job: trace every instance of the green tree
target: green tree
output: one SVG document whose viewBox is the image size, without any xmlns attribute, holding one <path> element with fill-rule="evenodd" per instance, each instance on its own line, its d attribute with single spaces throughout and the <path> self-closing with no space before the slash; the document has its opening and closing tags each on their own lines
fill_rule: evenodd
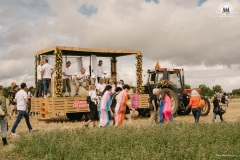
<svg viewBox="0 0 240 160">
<path fill-rule="evenodd" d="M 214 94 L 216 92 L 222 92 L 223 90 L 221 86 L 219 85 L 215 85 L 217 86 L 213 86 L 213 90 Z"/>
<path fill-rule="evenodd" d="M 200 84 L 202 85 L 199 85 L 199 87 L 201 90 L 201 94 L 204 96 L 212 97 L 214 93 L 213 90 L 212 90 L 204 84 Z"/>
<path fill-rule="evenodd" d="M 3 90 L 3 94 L 5 98 L 8 98 L 9 88 L 10 87 L 5 87 Z"/>
<path fill-rule="evenodd" d="M 184 85 L 184 89 L 191 89 L 191 86 L 186 84 Z"/>
<path fill-rule="evenodd" d="M 239 96 L 240 94 L 240 89 L 234 89 L 233 91 L 232 89 L 232 94 L 235 96 Z"/>
</svg>

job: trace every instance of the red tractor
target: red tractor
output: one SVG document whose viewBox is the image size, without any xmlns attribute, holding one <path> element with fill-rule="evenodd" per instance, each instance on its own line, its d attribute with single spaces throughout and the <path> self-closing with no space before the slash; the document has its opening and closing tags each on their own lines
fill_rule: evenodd
<svg viewBox="0 0 240 160">
<path fill-rule="evenodd" d="M 174 69 L 162 68 L 158 67 L 157 69 L 152 70 L 148 70 L 148 79 L 146 84 L 144 87 L 144 93 L 151 95 L 154 88 L 160 88 L 164 89 L 166 88 L 170 89 L 170 93 L 172 101 L 172 110 L 174 116 L 176 114 L 181 115 L 188 115 L 191 111 L 191 109 L 186 109 L 190 99 L 190 94 L 193 89 L 184 89 L 184 70 L 182 69 Z M 210 105 L 209 101 L 206 97 L 202 96 L 201 97 L 205 102 L 205 106 L 202 110 L 201 115 L 204 116 L 208 115 L 208 114 L 210 110 Z M 201 90 L 200 89 L 196 89 L 200 94 Z"/>
</svg>

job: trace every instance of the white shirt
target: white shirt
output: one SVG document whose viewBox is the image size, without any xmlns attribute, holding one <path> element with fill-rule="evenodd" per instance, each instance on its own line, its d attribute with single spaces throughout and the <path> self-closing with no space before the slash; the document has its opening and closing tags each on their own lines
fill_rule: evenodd
<svg viewBox="0 0 240 160">
<path fill-rule="evenodd" d="M 27 99 L 27 92 L 22 89 L 16 93 L 15 97 L 17 104 L 17 110 L 26 111 L 26 107 L 27 105 L 25 99 Z"/>
<path fill-rule="evenodd" d="M 115 93 L 116 88 L 115 84 L 110 85 L 112 86 L 112 94 Z"/>
<path fill-rule="evenodd" d="M 43 78 L 47 78 L 51 79 L 51 74 L 53 67 L 49 64 L 47 63 L 43 65 L 42 70 L 44 71 Z"/>
<path fill-rule="evenodd" d="M 42 66 L 40 65 L 38 65 L 37 70 L 37 79 L 40 80 L 41 80 L 41 76 Z"/>
<path fill-rule="evenodd" d="M 88 94 L 88 96 L 90 96 L 92 101 L 96 104 L 96 100 L 97 94 L 95 90 L 90 90 Z"/>
<path fill-rule="evenodd" d="M 82 78 L 84 75 L 84 78 L 79 80 L 76 80 L 76 82 L 83 82 L 84 79 L 86 79 L 86 74 L 84 73 L 83 75 L 81 72 L 77 72 L 76 77 L 77 78 Z"/>
<path fill-rule="evenodd" d="M 70 73 L 69 68 L 68 68 L 65 66 L 62 67 L 62 73 L 63 71 L 66 75 L 70 75 Z M 62 78 L 64 79 L 68 79 L 70 77 L 66 76 L 63 75 Z"/>
<path fill-rule="evenodd" d="M 98 83 L 96 87 L 97 90 L 100 90 L 100 92 L 103 92 L 104 88 L 105 90 L 106 84 L 104 83 L 102 84 Z"/>
<path fill-rule="evenodd" d="M 122 84 L 118 84 L 117 87 L 123 88 L 123 85 Z"/>
<path fill-rule="evenodd" d="M 28 98 L 32 98 L 33 96 L 33 94 L 29 91 L 27 94 Z"/>
<path fill-rule="evenodd" d="M 98 65 L 97 66 L 97 77 L 102 77 L 103 71 L 103 67 Z"/>
</svg>

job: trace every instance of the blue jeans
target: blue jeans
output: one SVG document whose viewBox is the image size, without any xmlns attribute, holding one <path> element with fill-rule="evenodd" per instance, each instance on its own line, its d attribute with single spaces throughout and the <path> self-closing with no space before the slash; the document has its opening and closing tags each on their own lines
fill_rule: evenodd
<svg viewBox="0 0 240 160">
<path fill-rule="evenodd" d="M 214 123 L 217 115 L 214 111 L 213 114 L 212 120 Z M 221 122 L 222 121 L 223 123 L 223 119 L 222 114 L 219 114 Z"/>
<path fill-rule="evenodd" d="M 160 101 L 158 112 L 159 116 L 159 123 L 158 121 L 159 124 L 163 123 L 163 114 L 162 114 L 164 107 L 163 101 Z"/>
<path fill-rule="evenodd" d="M 192 113 L 195 119 L 195 123 L 198 123 L 199 121 L 199 117 L 200 119 L 201 112 L 200 108 L 193 108 L 192 111 Z"/>
<path fill-rule="evenodd" d="M 51 79 L 47 78 L 44 78 L 43 80 L 44 94 L 45 95 L 47 95 L 49 93 L 50 95 L 50 90 L 49 86 L 50 86 Z"/>
<path fill-rule="evenodd" d="M 30 129 L 31 131 L 32 127 L 30 123 L 28 113 L 27 115 L 26 111 L 24 111 L 18 110 L 18 115 L 16 120 L 12 128 L 11 132 L 14 133 L 15 133 L 15 131 L 23 116 L 24 118 L 25 116 L 26 123 L 28 127 L 29 131 Z"/>
<path fill-rule="evenodd" d="M 4 120 L 0 120 L 1 130 L 2 134 L 2 138 L 6 138 L 7 128 L 7 122 Z"/>
</svg>

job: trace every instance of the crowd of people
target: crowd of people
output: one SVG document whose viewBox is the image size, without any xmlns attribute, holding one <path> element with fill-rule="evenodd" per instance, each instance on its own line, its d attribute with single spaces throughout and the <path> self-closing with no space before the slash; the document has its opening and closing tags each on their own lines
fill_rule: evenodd
<svg viewBox="0 0 240 160">
<path fill-rule="evenodd" d="M 100 128 L 110 125 L 112 119 L 114 126 L 121 126 L 125 118 L 131 120 L 130 110 L 135 111 L 131 104 L 131 98 L 133 94 L 133 90 L 132 86 L 125 84 L 122 78 L 117 84 L 114 77 L 110 78 L 107 84 L 102 76 L 104 73 L 102 67 L 102 62 L 100 59 L 98 66 L 98 70 L 99 74 L 97 74 L 96 84 L 94 83 L 89 85 L 88 96 L 88 100 L 90 111 L 88 118 L 84 126 L 88 128 L 91 122 L 94 128 L 98 119 Z M 25 118 L 29 132 L 35 131 L 34 127 L 33 129 L 29 119 L 29 115 L 31 108 L 31 98 L 35 96 L 38 97 L 49 97 L 50 93 L 49 86 L 51 81 L 51 77 L 54 72 L 53 67 L 48 62 L 48 60 L 42 60 L 37 69 L 38 86 L 35 95 L 32 87 L 27 88 L 26 83 L 22 83 L 19 88 L 13 81 L 9 90 L 9 96 L 8 94 L 9 102 L 10 114 L 8 114 L 6 99 L 3 95 L 3 86 L 0 85 L 0 121 L 3 145 L 7 145 L 6 132 L 7 134 L 7 120 L 12 119 L 15 114 L 16 120 L 11 129 L 11 135 L 16 136 L 16 129 L 22 118 Z M 165 88 L 154 88 L 149 99 L 149 106 L 150 112 L 149 125 L 173 122 L 174 120 L 172 112 L 172 102 L 170 92 L 170 90 Z M 62 91 L 64 95 L 67 91 L 69 96 L 71 96 L 71 90 L 70 79 L 73 75 L 75 78 L 74 84 L 76 85 L 75 96 L 78 96 L 79 86 L 86 87 L 86 81 L 87 77 L 85 68 L 81 68 L 79 72 L 74 75 L 70 74 L 69 68 L 72 63 L 68 60 L 62 70 L 63 74 L 63 87 Z M 219 115 L 222 122 L 223 122 L 223 115 L 228 105 L 228 101 L 226 93 L 220 96 L 218 94 L 214 95 L 213 102 L 213 113 L 212 122 L 215 122 L 216 116 Z M 192 90 L 190 97 L 190 101 L 187 108 L 191 108 L 195 120 L 195 124 L 199 122 L 201 111 L 199 107 L 199 103 L 201 99 L 200 95 L 196 90 Z"/>
</svg>

